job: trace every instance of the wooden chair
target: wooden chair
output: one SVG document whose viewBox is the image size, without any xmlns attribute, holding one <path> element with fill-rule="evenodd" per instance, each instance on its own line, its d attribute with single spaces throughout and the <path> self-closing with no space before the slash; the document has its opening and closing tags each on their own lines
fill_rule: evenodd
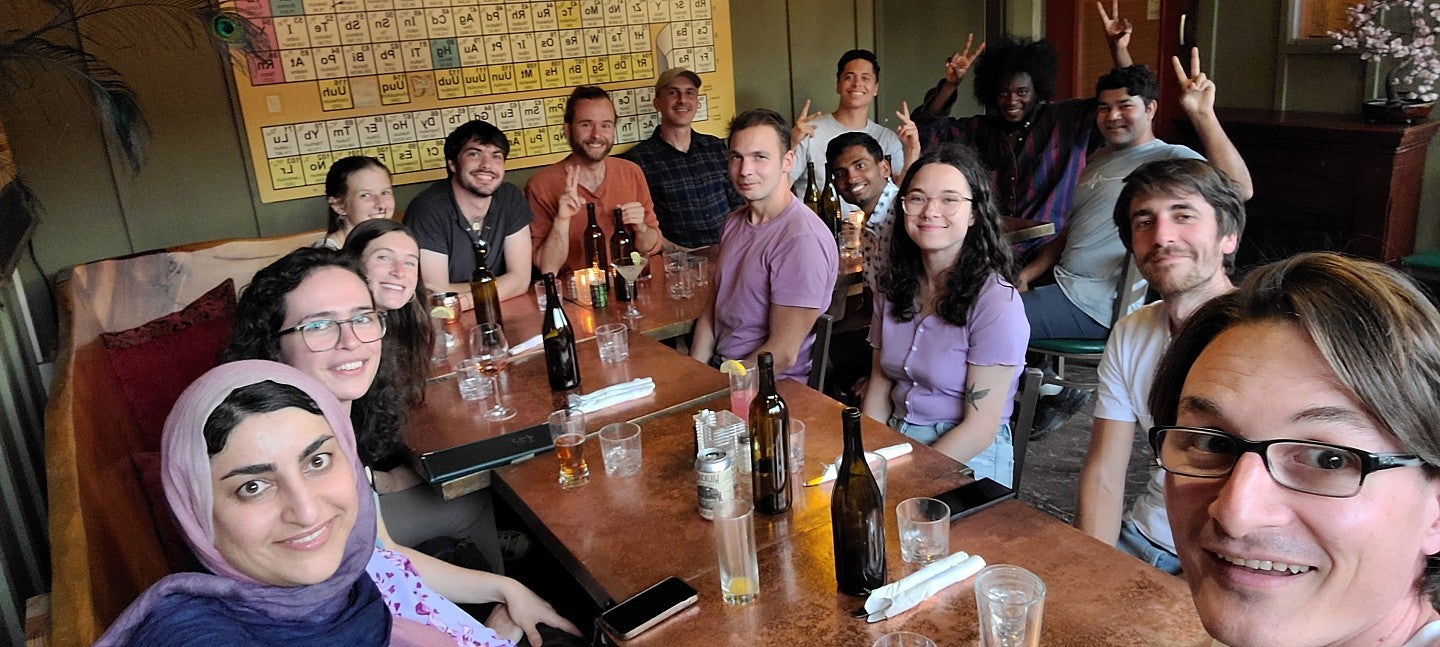
<svg viewBox="0 0 1440 647">
<path fill-rule="evenodd" d="M 1097 385 L 1093 383 L 1073 381 L 1065 378 L 1065 360 L 1070 359 L 1099 360 L 1108 339 L 1045 338 L 1030 340 L 1028 352 L 1042 355 L 1047 365 L 1052 364 L 1058 377 L 1045 377 L 1045 383 L 1085 389 L 1094 389 Z M 1112 313 L 1112 325 L 1129 312 L 1132 304 L 1142 304 L 1148 289 L 1148 284 L 1141 275 L 1131 254 L 1127 253 L 1117 287 L 1117 294 Z"/>
<path fill-rule="evenodd" d="M 823 393 L 826 382 L 829 360 L 830 345 L 834 324 L 834 319 L 829 313 L 822 313 L 818 318 L 812 330 L 815 336 L 815 340 L 811 350 L 811 367 L 808 380 L 808 386 Z"/>
<path fill-rule="evenodd" d="M 1020 489 L 1022 472 L 1026 455 L 1029 437 L 1028 431 L 1032 428 L 1041 388 L 1045 381 L 1043 371 L 1034 367 L 1026 367 L 1020 376 L 1020 383 L 1016 393 L 1012 427 L 1013 470 L 1012 489 L 1018 493 Z"/>
</svg>

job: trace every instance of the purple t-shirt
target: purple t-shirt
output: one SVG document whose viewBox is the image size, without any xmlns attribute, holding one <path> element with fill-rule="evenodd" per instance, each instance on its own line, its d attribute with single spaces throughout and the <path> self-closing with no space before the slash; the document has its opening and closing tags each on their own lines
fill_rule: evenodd
<svg viewBox="0 0 1440 647">
<path fill-rule="evenodd" d="M 744 358 L 768 340 L 770 304 L 823 310 L 829 307 L 838 269 L 838 251 L 832 234 L 812 211 L 792 196 L 789 205 L 776 217 L 758 226 L 750 224 L 744 206 L 728 215 L 722 230 L 716 274 L 714 323 L 717 353 L 726 358 Z M 814 336 L 810 333 L 801 344 L 795 364 L 779 376 L 804 381 L 808 378 Z"/>
<path fill-rule="evenodd" d="M 875 295 L 869 343 L 879 349 L 881 369 L 894 383 L 891 395 L 894 415 L 912 424 L 923 425 L 962 420 L 965 414 L 963 397 L 969 365 L 986 366 L 1004 365 L 1016 367 L 1005 397 L 1001 420 L 1009 420 L 1029 337 L 1029 326 L 1019 293 L 997 275 L 992 275 L 981 289 L 963 327 L 954 326 L 933 314 L 902 323 L 892 316 L 890 303 L 883 292 Z"/>
</svg>

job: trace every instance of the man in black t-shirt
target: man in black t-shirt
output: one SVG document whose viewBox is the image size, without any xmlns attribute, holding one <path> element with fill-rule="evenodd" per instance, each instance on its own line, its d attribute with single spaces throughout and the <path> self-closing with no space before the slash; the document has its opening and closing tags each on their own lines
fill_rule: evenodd
<svg viewBox="0 0 1440 647">
<path fill-rule="evenodd" d="M 496 277 L 500 299 L 504 300 L 528 292 L 531 275 L 531 244 L 529 226 L 533 215 L 522 192 L 504 179 L 509 142 L 505 134 L 491 123 L 473 119 L 447 135 L 444 149 L 449 178 L 433 183 L 410 202 L 405 213 L 405 223 L 415 235 L 421 249 L 421 271 L 427 288 L 433 292 L 459 292 L 464 309 L 470 309 L 468 282 L 475 266 L 473 246 L 477 236 L 487 243 L 486 264 Z"/>
</svg>

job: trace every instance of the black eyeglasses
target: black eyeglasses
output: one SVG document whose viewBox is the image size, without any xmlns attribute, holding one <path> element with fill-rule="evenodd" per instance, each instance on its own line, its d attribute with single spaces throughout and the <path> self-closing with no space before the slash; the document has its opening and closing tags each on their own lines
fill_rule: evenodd
<svg viewBox="0 0 1440 647">
<path fill-rule="evenodd" d="M 324 352 L 336 348 L 341 340 L 341 324 L 350 324 L 352 332 L 361 343 L 370 343 L 380 340 L 386 332 L 385 318 L 380 312 L 372 310 L 359 313 L 349 319 L 335 320 L 328 319 L 312 320 L 293 327 L 280 330 L 276 334 L 280 336 L 298 332 L 309 350 L 313 352 Z"/>
<path fill-rule="evenodd" d="M 1200 478 L 1220 478 L 1229 475 L 1242 454 L 1252 452 L 1260 455 L 1270 476 L 1281 486 L 1300 492 L 1335 498 L 1346 498 L 1357 495 L 1368 473 L 1387 469 L 1423 465 L 1424 461 L 1412 453 L 1373 453 L 1345 446 L 1309 441 L 1282 439 L 1255 442 L 1213 429 L 1177 426 L 1156 426 L 1149 430 L 1150 443 L 1162 468 L 1175 474 Z"/>
</svg>

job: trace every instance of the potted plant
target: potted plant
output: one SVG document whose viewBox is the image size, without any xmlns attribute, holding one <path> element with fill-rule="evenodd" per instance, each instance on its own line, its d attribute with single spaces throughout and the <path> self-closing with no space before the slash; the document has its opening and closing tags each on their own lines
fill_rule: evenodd
<svg viewBox="0 0 1440 647">
<path fill-rule="evenodd" d="M 1375 62 L 1384 74 L 1385 98 L 1366 101 L 1362 107 L 1367 120 L 1394 123 L 1408 123 L 1428 116 L 1437 98 L 1436 85 L 1440 78 L 1440 55 L 1436 49 L 1436 35 L 1440 30 L 1440 8 L 1423 0 L 1374 0 L 1349 7 L 1346 11 L 1347 29 L 1329 32 L 1329 36 L 1337 41 L 1335 49 L 1359 49 L 1362 60 Z"/>
</svg>

